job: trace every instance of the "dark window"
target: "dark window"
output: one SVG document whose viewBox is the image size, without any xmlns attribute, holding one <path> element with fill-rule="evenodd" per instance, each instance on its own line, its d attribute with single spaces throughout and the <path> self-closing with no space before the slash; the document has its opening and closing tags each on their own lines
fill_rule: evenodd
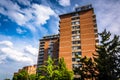
<svg viewBox="0 0 120 80">
<path fill-rule="evenodd" d="M 72 34 L 79 34 L 80 33 L 79 29 L 78 31 L 72 31 Z"/>
<path fill-rule="evenodd" d="M 80 29 L 80 26 L 72 26 L 72 29 Z"/>
<path fill-rule="evenodd" d="M 74 56 L 77 55 L 81 55 L 81 52 L 72 52 L 73 57 Z"/>
<path fill-rule="evenodd" d="M 81 52 L 76 52 L 76 55 L 81 55 Z"/>
<path fill-rule="evenodd" d="M 71 19 L 73 20 L 81 19 L 78 17 L 74 17 L 74 18 Z"/>
<path fill-rule="evenodd" d="M 72 61 L 75 61 L 75 58 L 72 58 Z"/>
<path fill-rule="evenodd" d="M 97 33 L 97 29 L 93 30 L 96 32 L 94 33 Z"/>
<path fill-rule="evenodd" d="M 80 44 L 80 41 L 73 41 L 72 44 Z"/>
<path fill-rule="evenodd" d="M 100 40 L 96 39 L 96 42 L 99 43 L 99 41 Z"/>
</svg>

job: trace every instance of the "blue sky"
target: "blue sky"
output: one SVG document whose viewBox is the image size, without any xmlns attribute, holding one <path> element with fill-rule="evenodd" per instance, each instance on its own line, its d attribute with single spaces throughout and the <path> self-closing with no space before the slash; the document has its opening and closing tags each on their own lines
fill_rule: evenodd
<svg viewBox="0 0 120 80">
<path fill-rule="evenodd" d="M 74 11 L 74 8 L 78 6 L 82 6 L 88 4 L 92 4 L 92 5 L 94 8 L 96 16 L 98 29 L 99 32 L 102 32 L 105 28 L 113 34 L 115 34 L 120 35 L 120 0 L 0 0 L 0 80 L 2 80 L 7 77 L 7 78 L 11 78 L 14 72 L 18 72 L 16 71 L 24 66 L 35 64 L 36 64 L 37 60 L 38 50 L 39 39 L 46 35 L 54 34 L 58 33 L 58 32 L 59 26 L 58 28 L 59 22 L 59 15 L 62 14 Z"/>
</svg>

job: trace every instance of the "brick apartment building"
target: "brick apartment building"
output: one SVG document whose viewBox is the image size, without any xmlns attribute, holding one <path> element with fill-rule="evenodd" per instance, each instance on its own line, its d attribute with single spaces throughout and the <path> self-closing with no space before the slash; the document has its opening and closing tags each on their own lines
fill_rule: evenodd
<svg viewBox="0 0 120 80">
<path fill-rule="evenodd" d="M 31 66 L 26 66 L 21 69 L 20 68 L 17 73 L 16 71 L 14 74 L 15 75 L 19 73 L 23 70 L 27 71 L 27 72 L 29 75 L 34 74 L 36 74 L 37 65 L 29 65 Z"/>
<path fill-rule="evenodd" d="M 97 27 L 96 22 L 96 18 L 94 12 L 94 11 L 91 5 L 88 5 L 84 6 L 76 8 L 76 11 L 69 13 L 60 15 L 59 18 L 60 16 L 60 40 L 59 45 L 60 43 L 59 50 L 59 58 L 64 57 L 64 59 L 66 63 L 68 69 L 71 70 L 75 67 L 79 67 L 81 65 L 78 65 L 76 61 L 78 60 L 80 60 L 75 58 L 75 54 L 76 54 L 83 57 L 83 56 L 92 57 L 92 53 L 95 53 L 95 47 L 96 43 L 98 43 Z"/>
<path fill-rule="evenodd" d="M 38 65 L 42 65 L 45 60 L 47 60 L 48 55 L 49 55 L 54 58 L 59 58 L 63 57 L 65 61 L 66 65 L 69 70 L 71 70 L 75 67 L 79 67 L 81 66 L 77 64 L 77 61 L 80 59 L 75 58 L 75 56 L 76 54 L 83 57 L 83 56 L 92 57 L 92 53 L 95 53 L 95 46 L 98 42 L 97 27 L 96 20 L 96 16 L 95 16 L 93 7 L 91 5 L 88 5 L 84 6 L 75 8 L 75 11 L 70 13 L 60 15 L 60 20 L 59 27 L 60 27 L 59 31 L 59 35 L 54 35 L 42 37 L 44 38 L 40 40 L 39 48 L 38 61 Z"/>
<path fill-rule="evenodd" d="M 59 50 L 58 52 L 59 48 L 59 36 L 57 33 L 56 35 L 44 36 L 43 39 L 40 39 L 39 48 L 38 60 L 37 64 L 39 65 L 37 66 L 44 64 L 44 61 L 46 61 L 48 57 L 49 56 L 50 56 L 54 59 L 58 59 L 58 54 Z"/>
</svg>

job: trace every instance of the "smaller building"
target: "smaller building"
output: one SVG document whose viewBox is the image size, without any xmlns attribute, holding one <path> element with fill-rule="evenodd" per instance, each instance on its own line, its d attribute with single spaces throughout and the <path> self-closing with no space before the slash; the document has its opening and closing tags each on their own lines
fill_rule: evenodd
<svg viewBox="0 0 120 80">
<path fill-rule="evenodd" d="M 14 75 L 18 74 L 20 71 L 25 70 L 26 70 L 29 75 L 34 74 L 36 74 L 36 71 L 37 65 L 29 65 L 31 66 L 26 66 L 21 69 L 18 70 L 18 72 L 15 72 Z"/>
<path fill-rule="evenodd" d="M 37 65 L 38 67 L 44 64 L 45 60 L 46 62 L 48 58 L 48 56 L 51 56 L 51 58 L 56 59 L 58 59 L 59 45 L 59 34 L 54 35 L 44 36 L 41 40 L 40 38 L 39 49 L 38 58 Z"/>
</svg>

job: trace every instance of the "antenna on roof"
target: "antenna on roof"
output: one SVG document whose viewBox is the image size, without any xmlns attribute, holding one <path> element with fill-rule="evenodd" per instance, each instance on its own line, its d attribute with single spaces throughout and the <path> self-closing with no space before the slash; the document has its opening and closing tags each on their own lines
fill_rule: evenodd
<svg viewBox="0 0 120 80">
<path fill-rule="evenodd" d="M 75 11 L 82 11 L 87 10 L 92 8 L 92 4 L 90 4 L 83 6 L 79 6 L 75 8 Z"/>
</svg>

